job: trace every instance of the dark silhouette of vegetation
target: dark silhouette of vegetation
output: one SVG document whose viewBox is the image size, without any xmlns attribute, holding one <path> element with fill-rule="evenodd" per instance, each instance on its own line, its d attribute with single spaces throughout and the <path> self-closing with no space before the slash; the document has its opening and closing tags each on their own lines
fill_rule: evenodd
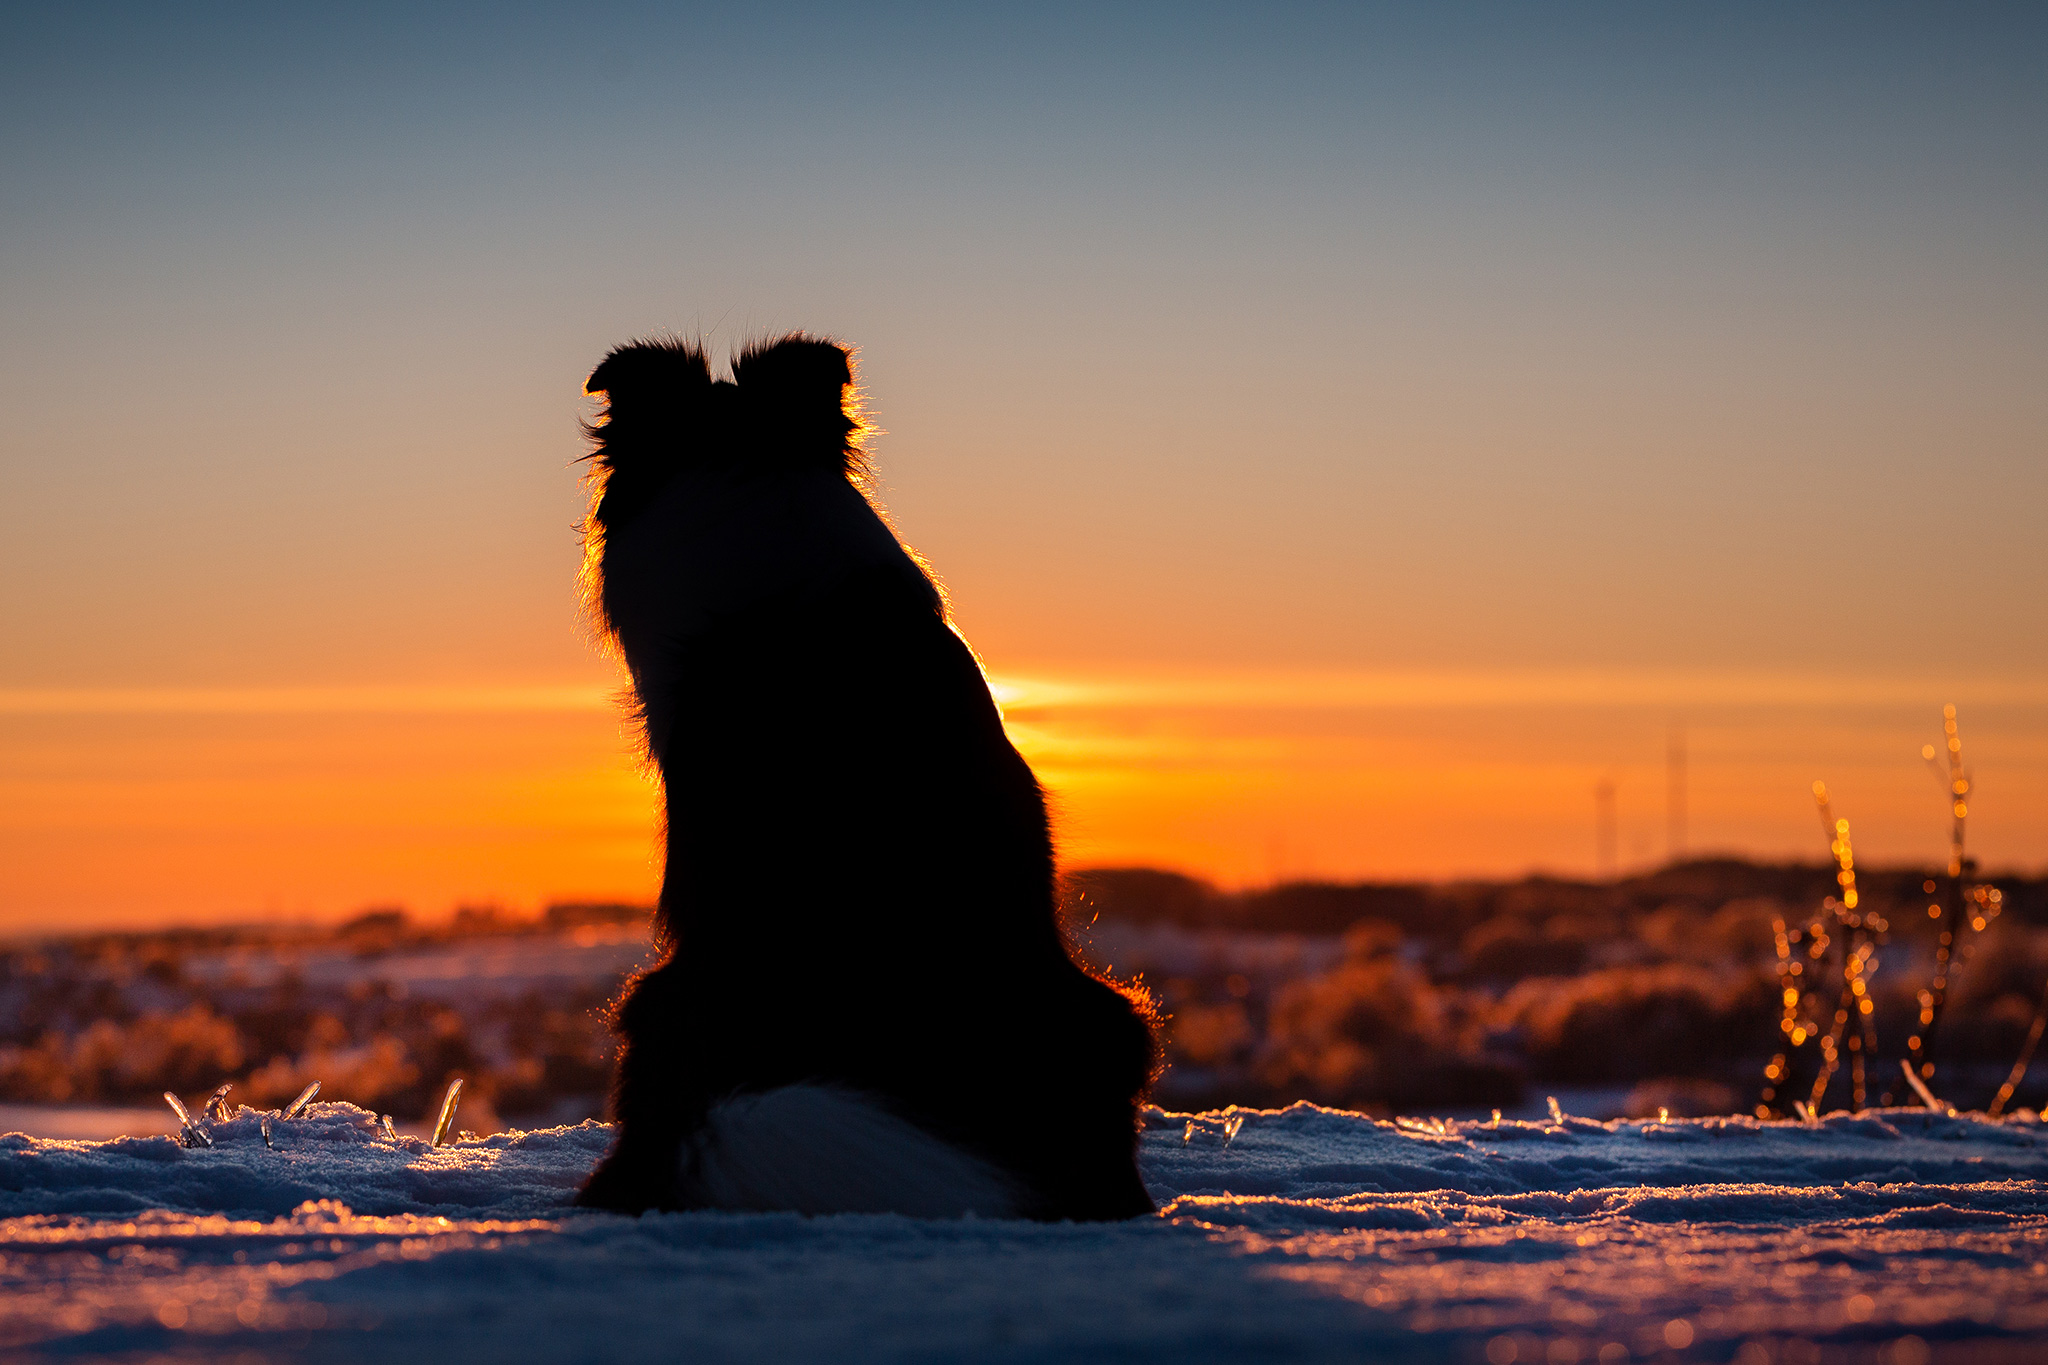
<svg viewBox="0 0 2048 1365">
<path fill-rule="evenodd" d="M 1092 869 L 1068 877 L 1068 918 L 1075 934 L 1123 970 L 1141 970 L 1166 1009 L 1169 1068 L 1158 1092 L 1167 1104 L 1278 1103 L 1303 1097 L 1379 1110 L 1474 1108 L 1511 1103 L 1546 1085 L 1634 1089 L 1617 1108 L 1747 1110 L 1757 1102 L 1757 1081 L 1784 1040 L 1774 920 L 1800 926 L 1842 889 L 1839 864 L 1755 864 L 1733 859 L 1696 859 L 1605 883 L 1534 877 L 1508 883 L 1392 884 L 1298 883 L 1233 892 L 1159 869 Z M 2048 951 L 2048 882 L 2001 876 L 2004 914 L 1980 933 L 1985 943 L 1953 988 L 1943 1040 L 1945 1099 L 1978 1107 L 1991 1101 L 2028 1035 Z M 1864 1023 L 1895 1046 L 1913 1031 L 1942 930 L 1924 912 L 1929 869 L 1858 869 L 1859 925 L 1890 921 L 1882 965 L 1864 983 L 1872 1008 L 1837 1043 L 1845 1060 L 1860 1055 Z M 1890 1057 L 1874 1069 L 1869 1102 L 1911 1103 Z M 1269 967 L 1246 964 L 1258 939 L 1293 935 L 1302 951 Z M 2018 1100 L 2040 1103 L 2048 1086 L 2015 1082 Z M 1819 1063 L 1802 1063 L 1800 1097 L 1809 1092 Z M 1834 1079 L 1831 1103 L 1851 1103 L 1848 1083 Z M 1824 1004 L 1830 1021 L 1838 1009 L 1836 979 Z"/>
<path fill-rule="evenodd" d="M 1381 885 L 1305 884 L 1228 892 L 1179 874 L 1146 869 L 1094 869 L 1067 878 L 1069 925 L 1086 950 L 1144 978 L 1163 1003 L 1169 1064 L 1158 1097 L 1170 1107 L 1311 1100 L 1383 1112 L 1473 1111 L 1540 1099 L 1551 1087 L 1602 1087 L 1615 1093 L 1610 1107 L 1649 1114 L 1747 1111 L 1780 1038 L 1780 978 L 1771 920 L 1802 925 L 1837 885 L 1835 867 L 1700 860 L 1608 883 L 1532 878 L 1514 882 Z M 329 1097 L 428 1123 L 449 1078 L 465 1076 L 464 1126 L 575 1120 L 600 1115 L 614 1047 L 601 1008 L 643 949 L 647 907 L 560 904 L 533 921 L 480 912 L 434 926 L 386 908 L 327 929 L 245 928 L 83 935 L 0 948 L 0 1101 L 160 1107 L 165 1088 L 196 1098 L 229 1079 L 240 1102 L 277 1108 L 315 1078 Z M 1966 1108 L 1993 1102 L 2029 1037 L 2048 971 L 2048 882 L 2001 875 L 2005 909 L 1954 983 L 1943 1033 L 1942 1098 Z M 1877 1035 L 1895 1048 L 1914 1028 L 1940 925 L 1925 915 L 1927 870 L 1858 868 L 1861 909 L 1891 918 L 1891 938 L 1868 985 Z M 435 992 L 402 985 L 422 960 L 498 951 L 527 951 L 538 961 L 590 956 L 557 978 L 495 990 L 460 979 Z M 2002 1109 L 2048 1102 L 2048 1066 L 2016 1078 Z M 1873 1070 L 1872 1102 L 1909 1103 L 1890 1054 Z"/>
<path fill-rule="evenodd" d="M 399 909 L 377 909 L 329 929 L 260 927 L 89 935 L 20 944 L 0 952 L 0 1101 L 69 1104 L 157 1105 L 163 1091 L 201 1092 L 232 1078 L 238 1100 L 259 1107 L 280 1107 L 316 1078 L 327 1095 L 405 1117 L 426 1116 L 454 1076 L 468 1078 L 470 1116 L 576 1119 L 599 1114 L 613 1046 L 599 1012 L 620 971 L 500 991 L 477 991 L 461 983 L 433 995 L 410 991 L 396 965 L 480 942 L 533 939 L 544 956 L 566 926 L 639 930 L 645 907 L 554 907 L 538 922 L 472 908 L 444 926 L 419 925 Z"/>
</svg>

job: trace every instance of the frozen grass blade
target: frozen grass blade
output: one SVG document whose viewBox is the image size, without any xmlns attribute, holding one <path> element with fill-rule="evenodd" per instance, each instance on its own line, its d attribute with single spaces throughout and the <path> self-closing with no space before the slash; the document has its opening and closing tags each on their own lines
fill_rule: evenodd
<svg viewBox="0 0 2048 1365">
<path fill-rule="evenodd" d="M 1908 1049 L 1919 1076 L 1931 1079 L 1935 1073 L 1935 1039 L 1958 972 L 1974 948 L 1974 939 L 1966 937 L 1966 930 L 1981 936 L 1988 923 L 1999 915 L 2003 897 L 1996 887 L 1969 884 L 1978 864 L 1966 855 L 1966 825 L 1974 780 L 1963 764 L 1956 709 L 1952 704 L 1943 707 L 1947 773 L 1942 779 L 1942 763 L 1933 744 L 1923 747 L 1922 756 L 1934 767 L 1951 814 L 1951 844 L 1944 901 L 1928 904 L 1928 916 L 1941 923 L 1933 976 L 1928 989 L 1922 992 L 1918 1031 L 1908 1039 Z M 1922 885 L 1931 896 L 1937 887 L 1931 878 Z"/>
<path fill-rule="evenodd" d="M 1860 1112 L 1868 1105 L 1867 1063 L 1878 1052 L 1869 979 L 1879 968 L 1878 948 L 1891 928 L 1879 911 L 1861 909 L 1849 822 L 1834 815 L 1826 782 L 1815 780 L 1811 789 L 1835 870 L 1836 894 L 1825 896 L 1820 909 L 1803 928 L 1790 928 L 1780 916 L 1771 920 L 1778 960 L 1781 1043 L 1764 1072 L 1765 1085 L 1755 1112 L 1759 1118 L 1772 1119 L 1793 1085 L 1809 1042 L 1817 1044 L 1819 1059 L 1807 1100 L 1791 1102 L 1794 1112 L 1819 1114 L 1833 1079 L 1847 1064 L 1850 1112 Z M 1839 942 L 1838 974 L 1830 948 Z"/>
<path fill-rule="evenodd" d="M 201 1116 L 223 1122 L 230 1121 L 233 1116 L 225 1101 L 225 1097 L 233 1088 L 233 1083 L 222 1083 L 208 1098 L 201 1108 Z"/>
<path fill-rule="evenodd" d="M 259 1117 L 261 1135 L 266 1149 L 274 1151 L 274 1145 L 272 1137 L 272 1125 L 270 1115 L 265 1113 Z"/>
<path fill-rule="evenodd" d="M 1229 1146 L 1242 1129 L 1245 1120 L 1243 1114 L 1234 1114 L 1224 1120 L 1223 1126 L 1224 1132 L 1224 1146 Z"/>
<path fill-rule="evenodd" d="M 1949 1106 L 1937 1099 L 1915 1071 L 1911 1062 L 1901 1058 L 1902 1071 L 1911 1088 L 1915 1091 L 1929 1110 L 1939 1113 L 1950 1113 Z"/>
<path fill-rule="evenodd" d="M 283 1112 L 281 1116 L 282 1120 L 290 1120 L 300 1117 L 309 1104 L 315 1099 L 320 1090 L 320 1082 L 316 1080 L 307 1086 Z"/>
<path fill-rule="evenodd" d="M 395 1130 L 392 1116 L 385 1114 L 380 1117 L 380 1127 L 385 1138 L 395 1144 L 399 1141 L 399 1137 Z"/>
<path fill-rule="evenodd" d="M 209 1134 L 195 1122 L 183 1102 L 173 1092 L 167 1091 L 163 1094 L 165 1100 L 181 1124 L 180 1145 L 189 1148 L 213 1147 L 213 1142 Z"/>
<path fill-rule="evenodd" d="M 1554 1096 L 1547 1096 L 1548 1107 L 1554 1124 L 1561 1126 L 1565 1123 L 1565 1116 L 1558 1099 Z"/>
<path fill-rule="evenodd" d="M 451 1081 L 444 1097 L 432 1136 L 431 1145 L 437 1148 L 443 1145 L 455 1117 L 463 1084 L 462 1078 L 458 1077 Z"/>
<path fill-rule="evenodd" d="M 1998 1118 L 2024 1078 L 2035 1050 L 2048 1024 L 2048 989 L 2044 989 L 2043 997 L 2031 1024 L 2029 1032 L 2018 1059 L 1988 1110 L 1988 1116 L 1994 1119 Z"/>
<path fill-rule="evenodd" d="M 1196 1125 L 1193 1120 L 1189 1120 L 1186 1125 L 1183 1137 L 1184 1144 L 1190 1143 L 1196 1131 Z"/>
</svg>

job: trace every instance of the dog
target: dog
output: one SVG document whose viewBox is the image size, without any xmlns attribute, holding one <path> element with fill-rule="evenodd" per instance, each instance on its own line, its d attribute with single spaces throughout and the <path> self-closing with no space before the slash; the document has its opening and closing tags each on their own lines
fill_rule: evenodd
<svg viewBox="0 0 2048 1365">
<path fill-rule="evenodd" d="M 612 1016 L 621 1041 L 611 1102 L 619 1136 L 577 1196 L 583 1206 L 629 1213 L 698 1208 L 1111 1221 L 1154 1211 L 1136 1166 L 1138 1111 L 1160 1066 L 1155 1017 L 1144 995 L 1091 974 L 1074 959 L 1061 924 L 1044 792 L 1008 737 L 976 656 L 951 624 L 943 592 L 874 508 L 848 350 L 799 332 L 744 349 L 716 381 L 701 346 L 640 340 L 610 351 L 585 383 L 605 408 L 590 425 L 593 498 L 586 529 L 586 590 L 598 625 L 623 659 L 666 808 L 666 859 L 656 927 L 664 959 L 629 983 Z"/>
</svg>

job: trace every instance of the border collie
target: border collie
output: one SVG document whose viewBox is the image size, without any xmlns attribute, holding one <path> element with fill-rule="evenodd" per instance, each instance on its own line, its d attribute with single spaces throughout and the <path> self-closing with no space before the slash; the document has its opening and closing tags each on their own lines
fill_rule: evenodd
<svg viewBox="0 0 2048 1365">
<path fill-rule="evenodd" d="M 586 529 L 586 585 L 597 620 L 623 657 L 666 802 L 666 865 L 656 924 L 665 960 L 632 981 L 613 1013 L 621 1040 L 612 1105 L 620 1136 L 579 1194 L 582 1205 L 625 1212 L 697 1208 L 1106 1220 L 1154 1210 L 1135 1165 L 1137 1110 L 1160 1063 L 1149 1003 L 1085 971 L 1072 956 L 1058 917 L 1053 850 L 1043 792 L 1007 735 L 975 655 L 949 622 L 944 595 L 872 505 L 847 349 L 796 333 L 745 349 L 716 381 L 699 346 L 642 340 L 612 350 L 585 384 L 605 409 L 591 426 L 594 498 Z"/>
</svg>

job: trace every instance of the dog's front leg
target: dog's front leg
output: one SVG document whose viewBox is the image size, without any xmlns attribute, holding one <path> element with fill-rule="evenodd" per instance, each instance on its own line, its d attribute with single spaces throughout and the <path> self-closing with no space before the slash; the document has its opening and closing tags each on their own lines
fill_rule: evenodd
<svg viewBox="0 0 2048 1365">
<path fill-rule="evenodd" d="M 618 1011 L 616 1023 L 622 1038 L 614 1083 L 613 1114 L 619 1130 L 616 1142 L 585 1183 L 575 1202 L 581 1206 L 631 1214 L 681 1207 L 680 1164 L 683 1141 L 702 1124 L 709 1100 L 690 1080 L 689 1058 L 695 1041 L 687 1014 L 688 995 L 679 965 L 672 960 L 635 981 Z"/>
</svg>

